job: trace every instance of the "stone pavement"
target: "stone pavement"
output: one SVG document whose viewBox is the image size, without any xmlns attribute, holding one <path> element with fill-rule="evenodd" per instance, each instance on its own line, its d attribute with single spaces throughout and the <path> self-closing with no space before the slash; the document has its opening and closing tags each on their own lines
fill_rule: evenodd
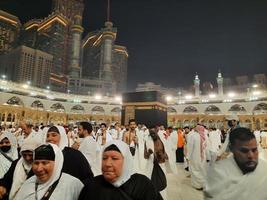
<svg viewBox="0 0 267 200">
<path fill-rule="evenodd" d="M 183 165 L 179 164 L 177 164 L 177 168 L 178 174 L 174 175 L 172 174 L 167 174 L 168 185 L 167 188 L 168 199 L 166 200 L 203 200 L 203 192 L 192 188 L 191 183 L 190 177 L 187 176 L 190 174 L 183 169 Z M 261 149 L 260 147 L 259 152 L 259 157 L 267 161 L 267 149 Z"/>
<path fill-rule="evenodd" d="M 197 190 L 193 188 L 192 189 L 190 177 L 187 176 L 190 174 L 183 169 L 183 165 L 177 164 L 177 166 L 178 174 L 174 175 L 172 174 L 168 174 L 167 176 L 168 184 L 167 189 L 168 199 L 166 200 L 203 200 L 203 192 Z"/>
</svg>

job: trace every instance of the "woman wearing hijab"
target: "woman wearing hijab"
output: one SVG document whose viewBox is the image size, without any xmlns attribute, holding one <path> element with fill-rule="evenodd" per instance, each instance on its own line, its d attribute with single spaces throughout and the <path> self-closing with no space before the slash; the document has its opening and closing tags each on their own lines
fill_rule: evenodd
<svg viewBox="0 0 267 200">
<path fill-rule="evenodd" d="M 102 175 L 94 177 L 93 182 L 89 185 L 83 190 L 81 199 L 114 200 L 161 200 L 162 198 L 158 192 L 155 189 L 151 182 L 146 176 L 139 174 L 133 174 L 133 158 L 127 144 L 118 140 L 114 140 L 109 142 L 103 147 L 102 164 Z"/>
<path fill-rule="evenodd" d="M 49 128 L 44 130 L 45 132 L 44 136 L 45 136 L 47 144 L 48 143 L 56 144 L 62 151 L 64 157 L 63 172 L 67 173 L 77 178 L 83 182 L 84 183 L 88 182 L 89 181 L 93 178 L 93 174 L 91 170 L 91 168 L 87 160 L 81 152 L 72 148 L 68 147 L 68 138 L 65 130 L 64 127 L 60 126 L 53 126 Z"/>
<path fill-rule="evenodd" d="M 34 159 L 32 169 L 35 175 L 25 181 L 16 196 L 15 200 L 43 200 L 47 199 L 52 200 L 57 200 L 61 199 L 68 200 L 77 200 L 82 189 L 84 185 L 80 180 L 66 173 L 62 172 L 63 162 L 64 160 L 62 152 L 56 145 L 52 144 L 45 144 L 35 149 L 34 155 Z"/>
<path fill-rule="evenodd" d="M 0 178 L 2 178 L 11 166 L 12 162 L 18 158 L 17 145 L 16 138 L 11 133 L 7 132 L 0 136 Z"/>
<path fill-rule="evenodd" d="M 10 199 L 14 199 L 18 191 L 27 178 L 33 176 L 33 172 L 31 171 L 33 159 L 33 155 L 34 149 L 38 146 L 38 142 L 33 139 L 32 139 L 25 141 L 22 146 L 20 152 L 21 158 L 18 159 L 12 162 L 11 166 L 7 172 L 1 180 L 0 178 L 0 199 L 4 199 L 5 200 L 9 198 Z"/>
</svg>

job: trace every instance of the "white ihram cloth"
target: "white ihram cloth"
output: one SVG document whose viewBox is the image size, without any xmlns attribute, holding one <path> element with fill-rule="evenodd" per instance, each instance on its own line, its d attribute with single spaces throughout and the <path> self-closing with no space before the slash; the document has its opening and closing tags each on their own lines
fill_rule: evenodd
<svg viewBox="0 0 267 200">
<path fill-rule="evenodd" d="M 266 188 L 267 182 L 267 172 L 266 174 L 267 165 L 266 161 L 259 159 L 258 165 L 254 171 L 244 175 L 236 163 L 232 155 L 231 156 L 223 160 L 218 161 L 211 167 L 209 172 L 207 178 L 206 184 L 204 188 L 205 200 L 244 200 L 248 199 L 259 200 L 267 200 L 267 192 Z"/>
<path fill-rule="evenodd" d="M 154 153 L 152 155 L 151 153 L 149 157 L 146 161 L 146 166 L 144 174 L 151 180 L 152 176 L 153 169 L 154 165 Z M 163 163 L 159 163 L 159 165 L 162 169 L 166 176 L 166 173 L 175 173 L 171 167 L 169 160 L 165 160 L 165 162 Z M 155 152 L 154 146 L 154 142 L 150 135 L 146 139 L 145 143 L 148 151 L 150 149 L 154 152 Z M 167 188 L 163 189 L 165 190 L 160 191 L 160 193 L 164 200 L 167 200 Z M 168 154 L 166 151 L 166 147 L 163 141 L 162 141 L 165 151 L 167 154 L 168 156 Z M 161 140 L 160 137 L 159 139 Z"/>
<path fill-rule="evenodd" d="M 55 189 L 49 199 L 52 200 L 57 200 L 61 199 L 68 200 L 77 200 L 82 189 L 84 185 L 83 185 L 81 181 L 74 177 L 68 174 L 64 173 L 62 173 L 61 178 L 60 176 L 63 165 L 64 158 L 61 150 L 57 145 L 51 144 L 50 144 L 53 148 L 55 155 L 55 162 L 53 171 L 52 175 L 48 181 L 44 183 L 40 184 L 38 184 L 37 193 L 37 200 L 40 200 L 44 195 L 52 184 L 60 178 L 60 179 Z M 34 176 L 26 180 L 25 182 L 20 189 L 16 196 L 15 200 L 35 200 L 36 198 L 35 183 L 37 182 L 37 178 L 35 174 Z"/>
<path fill-rule="evenodd" d="M 204 152 L 201 156 L 201 141 L 199 132 L 193 131 L 188 135 L 187 142 L 187 157 L 189 161 L 189 167 L 191 175 L 191 183 L 193 187 L 198 188 L 202 188 L 204 185 L 207 167 L 206 156 L 206 149 L 204 149 Z M 207 136 L 205 136 L 206 138 L 206 142 L 207 140 Z"/>
<path fill-rule="evenodd" d="M 221 134 L 220 130 L 215 130 L 217 131 L 212 131 L 209 133 L 210 149 L 211 151 L 216 153 L 218 152 L 221 145 Z"/>
<path fill-rule="evenodd" d="M 261 134 L 260 130 L 255 130 L 254 133 L 258 146 L 259 144 L 260 146 Z"/>
<path fill-rule="evenodd" d="M 96 134 L 96 142 L 100 145 L 98 146 L 103 146 L 102 143 L 102 133 L 101 129 L 99 129 Z M 109 134 L 109 130 L 106 130 L 106 143 L 108 143 L 108 142 L 113 140 L 113 139 L 110 133 Z"/>
<path fill-rule="evenodd" d="M 14 161 L 18 158 L 17 146 L 17 142 L 15 137 L 12 133 L 8 132 L 4 132 L 0 137 L 0 141 L 1 141 L 5 138 L 7 138 L 9 141 L 11 145 L 11 148 L 8 152 L 4 153 Z M 0 153 L 0 178 L 4 178 L 3 177 L 10 167 L 12 163 L 12 161 L 9 161 L 5 156 Z"/>
<path fill-rule="evenodd" d="M 145 174 L 146 168 L 146 159 L 144 157 L 144 147 L 145 141 L 146 141 L 149 134 L 149 133 L 148 129 L 144 129 L 144 128 L 139 130 L 137 129 L 136 128 L 136 132 L 138 139 L 138 146 L 136 150 L 136 155 L 135 153 L 134 159 L 135 165 L 134 163 L 136 173 L 140 173 L 144 175 L 147 175 Z"/>
<path fill-rule="evenodd" d="M 33 138 L 37 141 L 38 139 L 38 143 L 42 138 L 42 137 L 38 135 L 36 131 L 32 129 L 31 133 L 26 137 L 24 136 L 26 136 L 25 133 L 22 133 L 22 135 L 18 136 L 17 140 L 18 142 L 18 146 L 21 147 L 23 145 L 24 141 L 33 139 Z"/>
<path fill-rule="evenodd" d="M 92 136 L 86 136 L 82 141 L 78 150 L 83 153 L 83 154 L 86 158 L 90 165 L 93 172 L 94 176 L 100 175 L 101 174 L 101 170 L 100 163 L 96 161 L 98 161 L 98 160 L 97 156 L 100 154 L 98 145 Z"/>
<path fill-rule="evenodd" d="M 26 162 L 22 156 L 21 157 L 17 163 L 15 168 L 13 176 L 13 180 L 11 188 L 9 195 L 9 199 L 14 199 L 16 195 L 20 188 L 27 178 L 28 174 L 32 167 L 31 163 Z M 35 148 L 37 148 L 40 144 L 40 143 L 32 138 L 24 142 L 21 148 L 20 152 L 26 151 L 30 151 L 34 152 Z M 27 170 L 27 174 L 26 172 Z"/>
<path fill-rule="evenodd" d="M 267 148 L 267 131 L 262 131 L 261 134 L 261 145 L 263 148 Z"/>
</svg>

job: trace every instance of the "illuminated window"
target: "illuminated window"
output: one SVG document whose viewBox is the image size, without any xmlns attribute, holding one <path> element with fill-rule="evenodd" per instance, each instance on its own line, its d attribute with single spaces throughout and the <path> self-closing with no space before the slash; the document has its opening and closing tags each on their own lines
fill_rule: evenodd
<svg viewBox="0 0 267 200">
<path fill-rule="evenodd" d="M 59 112 L 64 112 L 65 110 L 64 106 L 62 104 L 58 103 L 54 104 L 50 107 L 52 111 Z"/>
<path fill-rule="evenodd" d="M 116 107 L 112 109 L 111 112 L 114 113 L 120 113 L 121 112 L 121 108 L 120 107 Z"/>
<path fill-rule="evenodd" d="M 242 105 L 236 104 L 232 106 L 229 110 L 230 112 L 237 113 L 242 112 L 246 112 L 246 110 Z"/>
<path fill-rule="evenodd" d="M 168 113 L 176 113 L 177 112 L 175 108 L 171 107 L 168 107 L 167 110 Z"/>
<path fill-rule="evenodd" d="M 33 108 L 40 109 L 44 109 L 44 106 L 42 102 L 38 100 L 37 100 L 35 101 L 31 104 L 32 109 Z"/>
<path fill-rule="evenodd" d="M 199 111 L 193 106 L 187 106 L 183 111 L 183 113 L 196 113 Z"/>
<path fill-rule="evenodd" d="M 15 97 L 10 98 L 7 102 L 7 104 L 12 105 L 23 106 L 24 105 L 22 101 L 19 97 L 13 96 Z"/>
<path fill-rule="evenodd" d="M 77 112 L 80 113 L 84 112 L 85 110 L 83 106 L 79 105 L 76 105 L 72 107 L 71 110 L 72 112 L 76 112 L 77 114 Z"/>
<path fill-rule="evenodd" d="M 220 109 L 216 106 L 215 105 L 211 105 L 207 107 L 205 111 L 206 114 L 214 114 L 221 113 Z"/>
<path fill-rule="evenodd" d="M 256 105 L 253 110 L 254 113 L 267 113 L 267 104 L 265 103 L 259 103 L 261 104 Z"/>
<path fill-rule="evenodd" d="M 103 107 L 99 106 L 94 106 L 96 107 L 92 108 L 92 110 L 91 110 L 93 114 L 103 114 L 105 111 Z"/>
</svg>

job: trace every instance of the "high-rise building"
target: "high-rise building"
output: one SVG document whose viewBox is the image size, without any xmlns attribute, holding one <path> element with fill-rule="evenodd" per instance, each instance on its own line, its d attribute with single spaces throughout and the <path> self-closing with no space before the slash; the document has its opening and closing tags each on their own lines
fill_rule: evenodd
<svg viewBox="0 0 267 200">
<path fill-rule="evenodd" d="M 236 79 L 237 85 L 242 86 L 246 86 L 249 82 L 249 77 L 246 75 L 242 75 L 244 76 L 237 76 Z"/>
<path fill-rule="evenodd" d="M 18 18 L 15 16 L 2 10 L 0 10 L 0 55 L 3 54 L 7 53 L 13 49 L 18 45 L 18 41 L 19 33 L 21 26 L 21 24 Z"/>
<path fill-rule="evenodd" d="M 114 44 L 113 55 L 113 62 L 112 67 L 113 81 L 115 81 L 116 82 L 117 92 L 126 92 L 127 88 L 127 77 L 128 55 L 127 48 L 123 46 L 115 45 Z"/>
<path fill-rule="evenodd" d="M 110 22 L 106 22 L 105 27 L 99 31 L 90 32 L 84 39 L 82 43 L 83 50 L 82 71 L 82 77 L 92 79 L 98 77 L 100 81 L 103 81 L 104 85 L 102 89 L 104 93 L 111 93 L 112 88 L 111 87 L 111 82 L 113 87 L 115 83 L 115 91 L 120 93 L 126 90 L 127 75 L 128 55 L 127 48 L 123 46 L 117 45 L 115 44 L 117 29 L 112 26 L 114 25 Z"/>
<path fill-rule="evenodd" d="M 22 33 L 22 44 L 31 47 L 48 53 L 53 55 L 53 65 L 51 69 L 51 74 L 50 83 L 51 89 L 59 91 L 66 91 L 66 79 L 65 75 L 68 63 L 67 59 L 68 57 L 68 43 L 66 35 L 67 35 L 69 22 L 67 18 L 60 13 L 56 12 L 51 14 L 47 17 L 41 20 L 31 20 L 24 25 Z"/>
<path fill-rule="evenodd" d="M 83 14 L 84 9 L 84 5 L 83 0 L 52 0 L 52 12 L 58 12 L 65 16 L 66 17 L 72 22 L 73 22 L 76 15 L 82 16 Z"/>
<path fill-rule="evenodd" d="M 53 61 L 50 70 L 49 86 L 53 90 L 64 92 L 71 90 L 76 92 L 85 94 L 99 92 L 106 95 L 110 95 L 119 92 L 126 91 L 128 53 L 126 47 L 115 44 L 117 29 L 113 27 L 113 23 L 108 18 L 104 28 L 99 31 L 89 33 L 81 44 L 81 39 L 83 31 L 82 23 L 82 19 L 84 8 L 83 0 L 52 0 L 52 6 L 51 13 L 45 19 L 32 19 L 24 24 L 20 33 L 20 45 L 25 49 L 26 47 L 35 49 L 41 52 L 45 52 L 53 57 Z M 8 21 L 13 27 L 17 19 L 14 15 L 12 19 Z M 27 73 L 27 79 L 30 78 L 32 73 Z M 15 24 L 19 27 L 20 23 Z M 11 67 L 8 71 L 15 68 Z M 7 71 L 6 68 L 1 71 Z"/>
<path fill-rule="evenodd" d="M 22 83 L 31 82 L 31 85 L 43 88 L 49 85 L 50 80 L 50 73 L 53 61 L 53 57 L 52 55 L 42 51 L 28 47 L 24 46 L 20 46 L 15 49 L 11 50 L 10 52 L 6 54 L 1 56 L 0 63 L 0 69 L 5 70 L 7 78 L 13 80 L 13 81 Z"/>
<path fill-rule="evenodd" d="M 195 96 L 198 97 L 199 97 L 200 93 L 200 80 L 197 74 L 195 75 L 194 84 Z"/>
<path fill-rule="evenodd" d="M 80 77 L 80 55 L 81 35 L 83 31 L 82 25 L 82 18 L 84 7 L 83 0 L 52 0 L 52 13 L 47 17 L 43 19 L 37 19 L 31 20 L 24 25 L 22 33 L 22 44 L 30 47 L 35 48 L 53 55 L 53 65 L 51 70 L 50 83 L 51 90 L 66 91 L 67 87 L 67 75 L 74 77 Z"/>
<path fill-rule="evenodd" d="M 253 79 L 254 83 L 258 85 L 258 87 L 262 88 L 266 88 L 267 86 L 267 76 L 264 74 L 255 74 L 253 77 Z"/>
<path fill-rule="evenodd" d="M 216 79 L 217 79 L 218 93 L 218 95 L 222 96 L 223 94 L 223 79 L 221 71 L 220 73 L 219 71 L 218 76 Z"/>
<path fill-rule="evenodd" d="M 67 62 L 66 74 L 73 78 L 77 78 L 80 77 L 80 69 L 81 59 L 80 55 L 81 51 L 81 36 L 83 32 L 82 22 L 82 18 L 84 9 L 84 5 L 83 0 L 53 0 L 52 3 L 52 12 L 56 12 L 60 13 L 68 19 L 69 21 L 68 30 L 66 35 L 65 33 L 65 37 L 67 40 L 67 44 L 68 48 L 67 53 L 67 58 L 68 58 Z"/>
</svg>

